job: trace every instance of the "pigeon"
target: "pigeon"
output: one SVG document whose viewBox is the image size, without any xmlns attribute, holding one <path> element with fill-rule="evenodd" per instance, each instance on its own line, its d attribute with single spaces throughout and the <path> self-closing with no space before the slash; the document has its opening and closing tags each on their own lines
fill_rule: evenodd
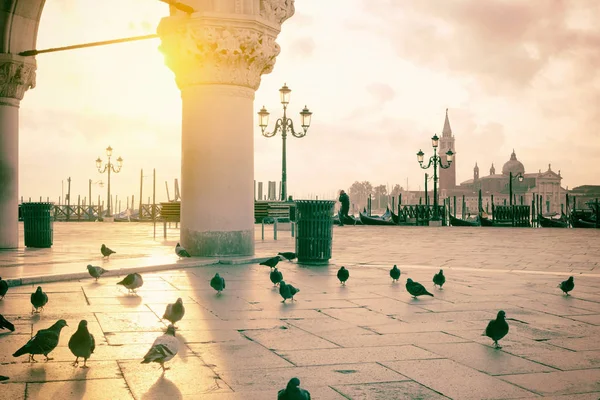
<svg viewBox="0 0 600 400">
<path fill-rule="evenodd" d="M 349 277 L 349 271 L 343 266 L 338 270 L 337 275 L 337 277 L 344 286 L 345 284 Z"/>
<path fill-rule="evenodd" d="M 210 286 L 217 291 L 217 294 L 220 294 L 224 289 L 226 285 L 225 284 L 225 280 L 218 274 L 220 273 L 216 273 L 214 277 L 212 278 L 210 282 Z"/>
<path fill-rule="evenodd" d="M 72 335 L 68 343 L 68 346 L 71 351 L 76 357 L 76 359 L 72 365 L 77 366 L 79 357 L 84 358 L 84 364 L 82 368 L 88 368 L 86 364 L 87 360 L 95 350 L 95 340 L 93 335 L 88 331 L 87 324 L 88 324 L 86 320 L 80 320 L 77 331 Z"/>
<path fill-rule="evenodd" d="M 27 343 L 13 354 L 13 357 L 18 357 L 24 354 L 30 354 L 29 361 L 38 362 L 34 359 L 34 355 L 39 354 L 43 354 L 46 358 L 46 362 L 53 359 L 48 357 L 48 354 L 54 350 L 58 344 L 61 330 L 67 325 L 66 320 L 59 320 L 48 329 L 39 330 Z"/>
<path fill-rule="evenodd" d="M 150 349 L 146 354 L 143 361 L 140 363 L 145 364 L 152 362 L 156 362 L 160 364 L 164 372 L 170 368 L 164 368 L 164 363 L 170 360 L 178 353 L 179 345 L 179 341 L 175 336 L 175 329 L 173 325 L 169 325 L 165 334 L 162 335 L 157 338 Z"/>
<path fill-rule="evenodd" d="M 268 266 L 273 269 L 274 268 L 275 268 L 278 263 L 281 259 L 279 255 L 278 255 L 260 263 L 259 265 L 263 265 Z"/>
<path fill-rule="evenodd" d="M 140 288 L 143 284 L 143 280 L 141 275 L 138 273 L 134 273 L 132 274 L 128 274 L 124 279 L 119 282 L 117 282 L 118 285 L 122 285 L 126 288 L 128 289 L 128 293 L 135 293 L 136 289 Z"/>
<path fill-rule="evenodd" d="M 170 321 L 173 325 L 177 322 L 181 320 L 185 314 L 185 309 L 182 302 L 182 298 L 178 298 L 176 302 L 166 306 L 166 309 L 162 318 Z"/>
<path fill-rule="evenodd" d="M 289 261 L 290 261 L 296 258 L 297 257 L 295 252 L 279 252 L 278 255 L 281 256 Z"/>
<path fill-rule="evenodd" d="M 6 294 L 8 290 L 8 283 L 0 277 L 0 299 L 3 299 Z"/>
<path fill-rule="evenodd" d="M 294 300 L 293 296 L 301 290 L 289 284 L 287 284 L 282 279 L 279 283 L 280 285 L 279 292 L 283 299 L 282 303 L 285 303 L 285 300 L 291 298 L 292 302 Z"/>
<path fill-rule="evenodd" d="M 408 278 L 406 284 L 406 288 L 409 293 L 415 298 L 422 295 L 428 295 L 434 297 L 434 295 L 430 293 L 426 290 L 424 286 L 417 282 L 413 282 L 412 279 Z"/>
<path fill-rule="evenodd" d="M 389 273 L 391 278 L 393 279 L 393 282 L 397 282 L 401 275 L 401 271 L 398 269 L 396 265 L 394 265 L 392 269 L 391 269 Z"/>
<path fill-rule="evenodd" d="M 102 244 L 101 248 L 101 252 L 103 256 L 108 258 L 111 254 L 115 253 L 117 253 L 104 245 L 106 244 Z"/>
<path fill-rule="evenodd" d="M 568 297 L 569 295 L 568 291 L 569 292 L 572 291 L 574 288 L 574 280 L 573 276 L 570 276 L 568 279 L 560 283 L 558 286 Z"/>
<path fill-rule="evenodd" d="M 0 329 L 7 329 L 14 333 L 15 330 L 14 325 L 3 317 L 4 316 L 0 314 Z"/>
<path fill-rule="evenodd" d="M 34 308 L 32 311 L 32 315 L 35 312 L 39 313 L 44 307 L 48 302 L 48 298 L 47 294 L 43 292 L 41 286 L 37 286 L 36 292 L 32 293 L 31 296 L 30 301 Z"/>
<path fill-rule="evenodd" d="M 441 289 L 446 280 L 442 269 L 440 269 L 439 273 L 435 274 L 433 278 L 434 286 L 437 285 L 438 285 L 440 289 Z"/>
<path fill-rule="evenodd" d="M 285 389 L 280 390 L 278 393 L 278 400 L 311 400 L 311 396 L 308 391 L 299 387 L 300 381 L 298 378 L 294 377 L 288 383 Z"/>
<path fill-rule="evenodd" d="M 102 275 L 108 271 L 98 266 L 92 266 L 91 264 L 87 264 L 87 269 L 90 275 L 98 281 L 101 275 Z"/>
<path fill-rule="evenodd" d="M 0 381 L 10 380 L 9 379 L 11 378 L 4 376 L 0 376 Z"/>
<path fill-rule="evenodd" d="M 274 270 L 270 272 L 270 279 L 272 283 L 273 283 L 275 287 L 279 282 L 283 280 L 283 276 L 281 272 L 276 268 L 274 268 Z"/>
<path fill-rule="evenodd" d="M 498 343 L 499 340 L 503 338 L 507 334 L 509 330 L 509 326 L 505 319 L 505 312 L 500 309 L 495 320 L 490 320 L 482 336 L 486 336 L 494 340 L 495 348 L 501 348 Z"/>
<path fill-rule="evenodd" d="M 191 255 L 181 246 L 179 242 L 178 242 L 175 248 L 175 253 L 180 257 L 191 257 Z"/>
</svg>

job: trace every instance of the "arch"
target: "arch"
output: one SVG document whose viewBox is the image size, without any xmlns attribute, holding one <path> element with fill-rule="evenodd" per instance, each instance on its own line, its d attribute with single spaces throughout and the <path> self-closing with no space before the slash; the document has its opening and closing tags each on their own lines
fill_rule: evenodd
<svg viewBox="0 0 600 400">
<path fill-rule="evenodd" d="M 5 0 L 0 3 L 0 30 L 1 34 L 0 41 L 0 53 L 17 54 L 23 51 L 28 50 L 35 49 L 40 19 L 45 4 L 45 0 Z"/>
</svg>

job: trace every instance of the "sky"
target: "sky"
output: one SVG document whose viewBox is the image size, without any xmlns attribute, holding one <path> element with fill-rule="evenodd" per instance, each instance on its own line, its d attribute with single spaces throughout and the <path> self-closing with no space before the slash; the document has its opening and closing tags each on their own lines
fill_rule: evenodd
<svg viewBox="0 0 600 400">
<path fill-rule="evenodd" d="M 528 173 L 549 168 L 562 173 L 564 188 L 597 183 L 600 157 L 600 25 L 600 3 L 596 0 L 561 1 L 489 0 L 296 0 L 296 14 L 284 23 L 277 41 L 282 47 L 273 72 L 263 76 L 253 105 L 257 113 L 264 104 L 271 114 L 269 130 L 282 112 L 278 90 L 285 83 L 292 89 L 289 113 L 299 125 L 299 113 L 306 104 L 313 113 L 312 124 L 305 138 L 289 138 L 287 149 L 288 192 L 296 198 L 330 197 L 356 180 L 420 190 L 425 172 L 417 165 L 416 154 L 419 149 L 432 156 L 430 137 L 441 132 L 447 107 L 456 142 L 457 182 L 471 179 L 476 161 L 485 176 L 493 162 L 498 172 L 514 150 Z M 173 198 L 174 180 L 180 178 L 181 146 L 181 99 L 171 71 L 165 66 L 158 39 L 145 41 L 38 55 L 37 86 L 25 94 L 20 113 L 20 196 L 57 201 L 71 176 L 71 201 L 88 196 L 88 180 L 107 182 L 94 165 L 98 156 L 106 162 L 105 147 L 112 145 L 114 158 L 121 156 L 125 160 L 121 172 L 111 176 L 111 193 L 118 195 L 124 209 L 127 195 L 139 200 L 141 168 L 144 176 L 143 201 L 152 195 L 152 170 L 156 168 L 156 201 L 166 201 L 165 181 Z M 46 2 L 39 29 L 37 49 L 154 33 L 161 18 L 168 15 L 168 5 L 153 0 L 55 0 Z M 279 181 L 281 177 L 281 137 L 264 138 L 255 118 L 255 181 Z M 106 186 L 92 185 L 92 198 L 106 197 Z"/>
</svg>

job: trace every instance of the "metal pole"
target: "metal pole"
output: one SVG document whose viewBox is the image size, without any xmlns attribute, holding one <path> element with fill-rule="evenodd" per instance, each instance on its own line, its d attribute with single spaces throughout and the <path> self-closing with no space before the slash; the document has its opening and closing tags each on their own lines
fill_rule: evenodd
<svg viewBox="0 0 600 400">
<path fill-rule="evenodd" d="M 287 193 L 287 182 L 286 159 L 286 140 L 287 134 L 286 130 L 287 126 L 286 105 L 284 105 L 284 108 L 282 124 L 282 172 L 281 195 L 281 201 L 285 201 Z"/>
<path fill-rule="evenodd" d="M 428 177 L 428 173 L 425 173 L 425 186 L 424 184 L 425 190 L 425 205 L 429 205 L 428 187 L 427 185 Z"/>
<path fill-rule="evenodd" d="M 437 185 L 438 178 L 437 173 L 437 165 L 439 160 L 437 156 L 437 148 L 434 147 L 434 160 L 433 158 L 434 164 L 434 203 L 433 220 L 437 221 L 438 219 L 439 221 L 438 208 Z"/>
<path fill-rule="evenodd" d="M 91 220 L 92 210 L 92 198 L 91 193 L 92 179 L 89 179 L 89 185 L 88 189 L 90 202 L 88 209 L 88 212 Z"/>
<path fill-rule="evenodd" d="M 153 196 L 152 213 L 152 217 L 154 224 L 154 238 L 156 235 L 156 210 L 155 195 L 156 175 L 156 171 L 154 167 L 153 172 Z"/>
<path fill-rule="evenodd" d="M 140 221 L 142 219 L 143 199 L 143 169 L 141 169 L 140 174 L 140 191 L 139 210 L 139 217 Z"/>
<path fill-rule="evenodd" d="M 108 162 L 107 166 L 108 174 L 107 196 L 107 206 L 106 208 L 107 212 L 106 216 L 110 218 L 111 212 L 110 208 L 111 204 L 110 183 L 111 166 L 112 167 L 110 160 L 111 156 L 108 156 Z"/>
<path fill-rule="evenodd" d="M 513 181 L 512 171 L 510 171 L 509 174 L 509 196 L 510 200 L 509 201 L 509 205 L 512 206 L 513 204 L 513 196 L 512 179 Z"/>
</svg>

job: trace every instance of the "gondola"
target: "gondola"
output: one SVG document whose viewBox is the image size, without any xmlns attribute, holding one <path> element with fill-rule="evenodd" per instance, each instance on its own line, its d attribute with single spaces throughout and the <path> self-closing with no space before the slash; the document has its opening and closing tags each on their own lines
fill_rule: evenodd
<svg viewBox="0 0 600 400">
<path fill-rule="evenodd" d="M 363 225 L 363 223 L 358 219 L 352 215 L 347 215 L 349 216 L 344 216 L 344 217 L 343 221 L 344 225 Z M 339 213 L 333 217 L 334 219 L 334 224 L 339 225 L 340 225 L 340 215 Z"/>
<path fill-rule="evenodd" d="M 571 225 L 575 228 L 596 228 L 597 226 L 595 221 L 592 221 L 586 220 L 579 218 L 573 218 L 571 221 Z"/>
<path fill-rule="evenodd" d="M 487 213 L 481 212 L 479 215 L 480 225 L 483 226 L 494 226 L 494 224 L 492 220 L 490 219 L 489 218 Z"/>
<path fill-rule="evenodd" d="M 391 218 L 391 212 L 388 210 L 380 217 L 367 216 L 366 213 L 361 212 L 359 215 L 361 222 L 365 225 L 397 225 Z"/>
<path fill-rule="evenodd" d="M 568 222 L 561 217 L 560 219 L 548 218 L 540 214 L 538 217 L 539 224 L 543 227 L 556 228 L 567 228 L 569 224 L 568 223 Z"/>
<path fill-rule="evenodd" d="M 449 218 L 450 222 L 450 225 L 455 226 L 481 226 L 481 222 L 480 222 L 479 218 L 473 219 L 464 219 L 466 220 L 456 218 L 450 214 Z"/>
</svg>

